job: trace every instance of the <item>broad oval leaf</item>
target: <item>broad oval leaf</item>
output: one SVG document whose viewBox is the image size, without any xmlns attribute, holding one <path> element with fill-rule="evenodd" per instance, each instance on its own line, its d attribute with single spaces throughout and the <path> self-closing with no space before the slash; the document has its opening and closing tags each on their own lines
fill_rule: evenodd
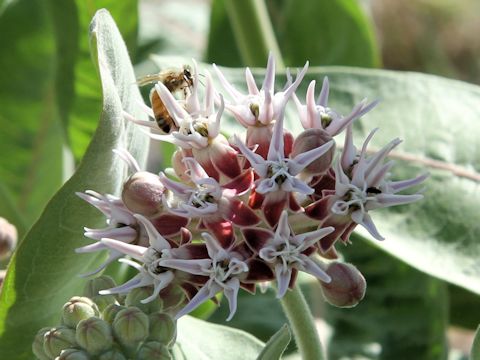
<svg viewBox="0 0 480 360">
<path fill-rule="evenodd" d="M 305 91 L 310 80 L 316 79 L 318 88 L 324 76 L 328 76 L 330 80 L 329 106 L 347 115 L 354 105 L 366 97 L 371 100 L 380 99 L 381 103 L 362 119 L 356 121 L 354 133 L 356 146 L 360 146 L 370 131 L 376 127 L 380 128 L 371 142 L 371 148 L 378 149 L 394 138 L 399 137 L 405 141 L 390 155 L 397 162 L 391 179 L 405 179 L 427 171 L 432 175 L 426 182 L 425 198 L 418 203 L 373 211 L 372 216 L 380 232 L 387 239 L 381 242 L 373 239 L 358 225 L 356 232 L 392 255 L 422 271 L 480 294 L 480 247 L 478 243 L 480 236 L 480 225 L 478 214 L 480 171 L 480 148 L 477 144 L 480 133 L 480 87 L 431 75 L 393 71 L 339 67 L 310 68 L 297 93 L 301 101 L 305 103 Z M 302 130 L 296 110 L 292 105 L 286 112 L 285 127 L 297 134 Z M 246 88 L 242 69 L 222 69 L 227 78 L 240 89 Z M 243 131 L 241 126 L 226 116 L 223 128 L 230 135 L 238 131 Z M 183 63 L 180 59 L 155 57 L 158 66 L 175 63 Z M 275 85 L 280 89 L 286 81 L 285 76 L 279 74 Z M 263 78 L 263 71 L 257 69 L 253 71 L 259 80 Z M 337 142 L 341 148 L 343 139 L 339 138 Z M 307 227 L 313 224 L 304 223 Z"/>
<path fill-rule="evenodd" d="M 257 358 L 257 360 L 276 360 L 280 359 L 288 345 L 291 340 L 291 333 L 287 324 L 285 324 L 272 336 L 266 344 L 264 348 Z"/>
<path fill-rule="evenodd" d="M 177 345 L 181 353 L 175 356 L 175 360 L 185 359 L 188 360 L 223 360 L 227 358 L 230 360 L 251 360 L 256 359 L 258 355 L 262 350 L 264 344 L 253 336 L 243 331 L 225 326 L 213 324 L 202 320 L 196 319 L 190 316 L 185 316 L 180 319 L 177 324 Z"/>
<path fill-rule="evenodd" d="M 85 281 L 77 276 L 91 269 L 100 260 L 98 255 L 79 255 L 74 253 L 74 249 L 88 243 L 83 236 L 83 226 L 96 226 L 103 220 L 97 211 L 79 199 L 74 193 L 91 189 L 101 192 L 118 193 L 126 172 L 126 165 L 112 153 L 112 149 L 123 147 L 128 149 L 140 163 L 144 162 L 148 145 L 148 138 L 129 123 L 125 122 L 122 115 L 123 110 L 135 113 L 141 97 L 136 86 L 133 86 L 135 78 L 126 48 L 115 24 L 107 11 L 101 10 L 95 16 L 91 25 L 91 38 L 94 58 L 98 64 L 103 93 L 103 110 L 96 133 L 77 171 L 52 199 L 38 221 L 27 235 L 11 260 L 0 300 L 0 352 L 5 359 L 31 359 L 30 349 L 33 336 L 39 328 L 58 322 L 61 306 L 71 296 L 80 292 Z"/>
</svg>

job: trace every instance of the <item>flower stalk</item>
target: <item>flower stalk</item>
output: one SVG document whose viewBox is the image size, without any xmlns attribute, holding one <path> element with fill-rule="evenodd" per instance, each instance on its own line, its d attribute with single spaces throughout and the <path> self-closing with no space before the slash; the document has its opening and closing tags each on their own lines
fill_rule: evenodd
<svg viewBox="0 0 480 360">
<path fill-rule="evenodd" d="M 285 294 L 280 300 L 284 311 L 289 321 L 296 343 L 301 355 L 301 358 L 305 360 L 321 360 L 326 359 L 322 345 L 315 324 L 314 319 L 304 296 L 298 284 L 293 289 Z"/>
</svg>

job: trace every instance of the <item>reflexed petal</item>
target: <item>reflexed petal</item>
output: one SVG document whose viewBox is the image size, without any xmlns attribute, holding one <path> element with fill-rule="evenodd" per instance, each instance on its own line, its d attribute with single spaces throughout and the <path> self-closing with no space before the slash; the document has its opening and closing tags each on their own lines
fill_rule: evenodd
<svg viewBox="0 0 480 360">
<path fill-rule="evenodd" d="M 228 219 L 238 226 L 252 226 L 258 224 L 260 221 L 260 219 L 252 209 L 241 201 L 236 199 L 229 199 Z"/>
<path fill-rule="evenodd" d="M 249 247 L 257 253 L 263 248 L 271 241 L 273 240 L 274 234 L 272 231 L 266 229 L 260 228 L 255 228 L 246 228 L 241 230 L 242 233 Z"/>
<path fill-rule="evenodd" d="M 253 184 L 253 180 L 254 178 L 253 173 L 250 168 L 249 170 L 245 171 L 238 176 L 233 179 L 229 182 L 222 186 L 223 189 L 229 189 L 234 190 L 234 195 L 242 195 L 252 188 Z"/>
</svg>

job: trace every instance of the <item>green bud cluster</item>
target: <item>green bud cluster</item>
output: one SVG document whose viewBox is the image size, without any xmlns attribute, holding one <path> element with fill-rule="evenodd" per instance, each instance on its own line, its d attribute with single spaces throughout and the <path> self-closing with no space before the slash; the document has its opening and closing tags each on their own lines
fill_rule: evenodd
<svg viewBox="0 0 480 360">
<path fill-rule="evenodd" d="M 31 349 L 38 360 L 122 360 L 155 359 L 166 360 L 172 358 L 170 351 L 175 342 L 176 336 L 176 323 L 171 316 L 163 311 L 164 307 L 160 297 L 144 305 L 141 300 L 151 295 L 151 289 L 145 288 L 136 288 L 125 297 L 110 295 L 100 296 L 98 291 L 115 286 L 114 280 L 107 276 L 101 276 L 88 282 L 84 290 L 83 296 L 72 297 L 63 307 L 61 325 L 51 328 L 42 328 L 36 335 Z"/>
</svg>

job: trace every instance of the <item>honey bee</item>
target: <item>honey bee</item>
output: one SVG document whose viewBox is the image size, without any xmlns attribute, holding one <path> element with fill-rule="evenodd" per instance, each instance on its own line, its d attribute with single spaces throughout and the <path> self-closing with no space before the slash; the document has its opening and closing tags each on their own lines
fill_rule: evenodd
<svg viewBox="0 0 480 360">
<path fill-rule="evenodd" d="M 167 69 L 157 74 L 147 75 L 137 80 L 138 85 L 142 86 L 157 82 L 162 82 L 168 90 L 172 93 L 183 91 L 184 98 L 188 95 L 187 91 L 193 86 L 193 77 L 189 66 L 183 66 L 183 69 Z M 155 119 L 160 129 L 164 132 L 168 134 L 173 131 L 178 130 L 178 126 L 167 110 L 167 109 L 154 87 L 150 93 L 150 100 Z"/>
</svg>

